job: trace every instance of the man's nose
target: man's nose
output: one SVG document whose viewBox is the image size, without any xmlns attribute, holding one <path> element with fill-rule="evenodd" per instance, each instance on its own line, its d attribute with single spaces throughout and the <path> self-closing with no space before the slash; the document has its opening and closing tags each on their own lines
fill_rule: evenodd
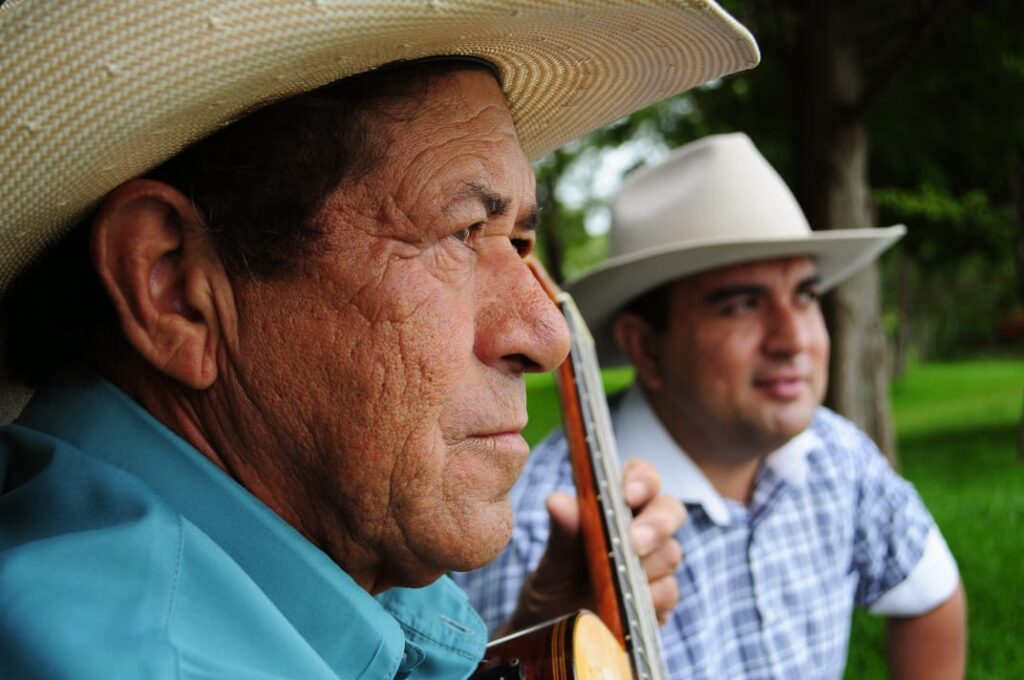
<svg viewBox="0 0 1024 680">
<path fill-rule="evenodd" d="M 790 356 L 798 353 L 807 347 L 809 333 L 807 316 L 803 311 L 790 304 L 778 303 L 771 306 L 766 312 L 766 327 L 763 346 L 765 353 L 771 356 Z"/>
<path fill-rule="evenodd" d="M 502 256 L 493 271 L 479 282 L 475 345 L 474 349 L 478 357 L 485 363 L 520 372 L 535 372 L 552 370 L 562 363 L 568 354 L 570 341 L 567 324 L 560 310 L 544 291 L 525 262 L 513 250 L 506 256 Z"/>
</svg>

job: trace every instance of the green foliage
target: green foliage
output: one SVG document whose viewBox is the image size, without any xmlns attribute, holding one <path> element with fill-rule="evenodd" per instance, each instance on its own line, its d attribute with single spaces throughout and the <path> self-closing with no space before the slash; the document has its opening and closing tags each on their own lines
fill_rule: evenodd
<svg viewBox="0 0 1024 680">
<path fill-rule="evenodd" d="M 994 205 L 990 196 L 983 191 L 974 189 L 960 196 L 954 195 L 948 190 L 925 182 L 917 187 L 905 188 L 896 187 L 875 189 L 874 197 L 881 214 L 893 214 L 922 225 L 921 236 L 911 235 L 904 243 L 913 243 L 916 250 L 915 257 L 929 265 L 947 259 L 954 254 L 961 253 L 963 248 L 995 255 L 1012 247 L 1012 233 L 1008 233 L 1005 227 L 1013 219 L 1010 206 L 1003 204 Z M 929 230 L 940 226 L 946 228 L 942 238 L 927 238 Z"/>
<path fill-rule="evenodd" d="M 1020 27 L 1024 25 L 1024 5 L 1016 0 L 989 0 L 984 3 L 958 3 L 936 32 L 910 55 L 899 74 L 867 114 L 872 137 L 872 177 L 879 186 L 915 186 L 921 183 L 937 184 L 959 195 L 978 188 L 998 202 L 1006 201 L 1013 146 L 1024 143 L 1024 119 L 1019 115 L 1024 105 L 1024 44 L 1020 39 Z"/>
<path fill-rule="evenodd" d="M 881 223 L 905 223 L 911 226 L 908 234 L 899 245 L 896 257 L 885 260 L 885 275 L 890 284 L 889 311 L 892 316 L 904 316 L 903 322 L 909 326 L 910 343 L 922 357 L 941 358 L 998 346 L 1007 342 L 998 334 L 998 324 L 1018 304 L 1015 272 L 1013 218 L 1011 208 L 1007 203 L 995 203 L 989 194 L 977 189 L 958 196 L 939 186 L 926 183 L 914 188 L 891 187 L 875 190 Z"/>
<path fill-rule="evenodd" d="M 864 110 L 871 152 L 869 176 L 875 187 L 879 224 L 905 222 L 910 230 L 897 258 L 890 258 L 886 289 L 887 327 L 911 329 L 900 338 L 900 348 L 930 357 L 956 356 L 996 345 L 996 325 L 1009 314 L 1024 314 L 1024 300 L 1014 290 L 1016 245 L 1008 186 L 1015 148 L 1024 149 L 1024 42 L 1019 37 L 1024 21 L 1024 4 L 1016 0 L 990 0 L 985 3 L 952 3 L 941 0 L 870 0 L 846 5 L 849 21 L 855 23 L 864 87 L 877 91 Z M 538 164 L 551 187 L 557 187 L 565 176 L 594 176 L 607 150 L 638 142 L 650 148 L 671 148 L 712 133 L 744 130 L 792 186 L 796 186 L 793 144 L 801 131 L 793 110 L 800 93 L 797 76 L 806 65 L 795 55 L 806 26 L 802 22 L 815 3 L 750 0 L 723 4 L 756 35 L 763 58 L 757 69 L 732 75 L 625 117 Z M 605 258 L 606 241 L 593 242 L 585 226 L 588 217 L 598 213 L 607 197 L 591 193 L 574 208 L 553 210 L 550 224 L 565 244 L 561 257 L 568 278 Z"/>
<path fill-rule="evenodd" d="M 893 388 L 892 398 L 904 476 L 916 487 L 935 518 L 958 561 L 968 600 L 969 622 L 968 678 L 1018 678 L 1024 665 L 1024 651 L 1019 644 L 1020 601 L 1024 601 L 1024 573 L 1019 564 L 1024 551 L 1024 468 L 1016 450 L 1019 423 L 1024 409 L 1024 361 L 996 361 L 990 360 L 915 365 Z M 859 613 L 855 616 L 846 678 L 884 678 L 884 623 L 878 618 Z"/>
</svg>

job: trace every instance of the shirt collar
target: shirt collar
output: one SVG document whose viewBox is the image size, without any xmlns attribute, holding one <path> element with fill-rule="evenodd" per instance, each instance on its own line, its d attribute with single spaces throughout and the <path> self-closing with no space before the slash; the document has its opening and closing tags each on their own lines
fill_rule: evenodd
<svg viewBox="0 0 1024 680">
<path fill-rule="evenodd" d="M 801 488 L 805 486 L 808 474 L 808 456 L 813 450 L 822 446 L 822 442 L 818 435 L 811 429 L 806 429 L 767 457 L 766 466 L 773 470 L 777 476 L 791 486 Z"/>
<path fill-rule="evenodd" d="M 717 491 L 706 476 L 668 432 L 653 411 L 639 386 L 635 383 L 625 394 L 616 412 L 615 431 L 619 451 L 647 460 L 658 470 L 662 481 L 662 490 L 686 503 L 700 505 L 713 523 L 724 526 L 730 524 L 730 512 L 725 500 Z M 807 456 L 821 441 L 809 428 L 766 457 L 765 464 L 783 481 L 797 487 L 804 487 L 807 475 Z"/>
<path fill-rule="evenodd" d="M 215 465 L 108 381 L 88 376 L 52 388 L 38 391 L 17 422 L 50 433 L 78 447 L 82 451 L 137 476 L 183 516 L 209 536 L 248 573 L 297 630 L 333 669 L 360 667 L 351 659 L 352 649 L 366 656 L 362 667 L 397 666 L 408 652 L 402 627 L 390 613 L 419 612 L 420 619 L 411 623 L 428 639 L 441 639 L 448 650 L 460 650 L 460 656 L 479 658 L 487 639 L 484 625 L 461 594 L 448 578 L 422 589 L 397 589 L 381 602 L 372 597 L 326 555 Z M 434 605 L 439 598 L 451 607 L 440 612 Z M 465 625 L 450 626 L 453 618 L 460 618 Z"/>
</svg>

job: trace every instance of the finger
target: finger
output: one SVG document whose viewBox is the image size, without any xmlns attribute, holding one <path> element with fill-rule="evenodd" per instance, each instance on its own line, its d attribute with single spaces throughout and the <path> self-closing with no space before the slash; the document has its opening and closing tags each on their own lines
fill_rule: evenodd
<svg viewBox="0 0 1024 680">
<path fill-rule="evenodd" d="M 628 505 L 635 510 L 641 507 L 657 496 L 660 490 L 661 484 L 660 476 L 656 469 L 649 462 L 638 459 L 630 459 L 623 468 L 622 479 L 625 498 Z"/>
<path fill-rule="evenodd" d="M 580 559 L 581 550 L 579 532 L 579 508 L 577 498 L 565 492 L 553 492 L 546 499 L 546 506 L 551 520 L 548 542 L 539 567 L 543 572 L 552 571 L 557 573 L 569 571 Z"/>
<path fill-rule="evenodd" d="M 554 617 L 585 605 L 591 598 L 589 581 L 586 577 L 579 537 L 579 516 L 577 499 L 568 493 L 554 492 L 547 497 L 546 504 L 551 520 L 548 543 L 537 567 L 527 578 L 522 587 L 517 605 L 509 624 L 510 630 L 516 630 Z"/>
<path fill-rule="evenodd" d="M 670 576 L 674 574 L 682 562 L 683 554 L 682 548 L 678 541 L 670 539 L 659 546 L 641 559 L 641 564 L 649 582 L 653 582 L 666 576 Z"/>
<path fill-rule="evenodd" d="M 577 536 L 579 531 L 579 505 L 576 497 L 564 492 L 553 492 L 546 498 L 546 506 L 551 519 L 552 535 L 558 535 L 558 539 Z"/>
<path fill-rule="evenodd" d="M 645 556 L 667 540 L 671 539 L 682 526 L 686 518 L 686 510 L 678 500 L 666 495 L 661 495 L 649 502 L 630 524 L 631 543 L 635 552 L 641 557 Z"/>
<path fill-rule="evenodd" d="M 674 576 L 666 576 L 650 584 L 650 590 L 655 611 L 659 624 L 664 625 L 668 620 L 679 601 L 679 589 L 677 581 Z"/>
</svg>

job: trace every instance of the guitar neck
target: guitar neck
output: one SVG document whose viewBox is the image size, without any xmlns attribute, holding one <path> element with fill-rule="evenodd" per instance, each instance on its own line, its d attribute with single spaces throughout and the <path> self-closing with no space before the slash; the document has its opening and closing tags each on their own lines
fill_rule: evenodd
<svg viewBox="0 0 1024 680">
<path fill-rule="evenodd" d="M 635 677 L 639 680 L 661 680 L 667 676 L 658 644 L 657 622 L 645 574 L 636 555 L 630 547 L 628 530 L 632 515 L 622 496 L 619 460 L 592 336 L 571 298 L 560 291 L 555 297 L 569 326 L 572 342 L 570 358 L 559 368 L 558 379 L 581 514 L 581 529 L 592 581 L 598 599 L 597 614 L 619 640 L 629 654 Z"/>
</svg>

